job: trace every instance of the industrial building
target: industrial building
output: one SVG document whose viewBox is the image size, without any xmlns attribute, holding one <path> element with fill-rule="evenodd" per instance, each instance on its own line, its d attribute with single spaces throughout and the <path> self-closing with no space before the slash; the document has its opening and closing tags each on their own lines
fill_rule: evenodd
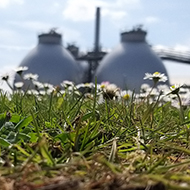
<svg viewBox="0 0 190 190">
<path fill-rule="evenodd" d="M 82 67 L 81 69 L 79 65 L 69 51 L 64 48 L 62 44 L 62 35 L 57 33 L 55 30 L 51 30 L 47 33 L 39 34 L 38 38 L 38 42 L 37 46 L 28 53 L 19 66 L 24 66 L 28 67 L 28 70 L 23 73 L 27 74 L 25 73 L 30 73 L 37 74 L 39 77 L 38 81 L 45 83 L 49 83 L 54 85 L 58 85 L 65 80 L 73 81 L 73 82 L 77 84 L 82 82 L 83 72 Z M 20 81 L 20 77 L 16 74 L 15 82 L 16 82 Z"/>
<path fill-rule="evenodd" d="M 133 30 L 121 33 L 121 41 L 117 47 L 111 52 L 104 57 L 100 64 L 95 73 L 95 77 L 97 77 L 97 82 L 100 83 L 104 81 L 108 81 L 115 84 L 119 87 L 123 89 L 128 89 L 138 91 L 143 83 L 148 83 L 153 86 L 153 81 L 147 80 L 148 81 L 143 80 L 145 73 L 151 73 L 158 72 L 163 73 L 168 76 L 166 69 L 161 60 L 155 53 L 150 46 L 146 41 L 146 31 L 143 31 L 140 26 L 136 27 Z M 169 84 L 169 81 L 166 82 Z"/>
<path fill-rule="evenodd" d="M 118 46 L 111 52 L 107 54 L 101 50 L 99 43 L 100 21 L 100 8 L 97 8 L 96 14 L 95 33 L 95 45 L 93 51 L 80 55 L 79 48 L 71 44 L 66 48 L 63 47 L 62 42 L 62 35 L 52 29 L 50 32 L 38 35 L 39 42 L 35 48 L 29 52 L 29 53 L 23 60 L 19 66 L 27 66 L 29 69 L 24 73 L 34 73 L 39 75 L 39 81 L 53 84 L 54 85 L 58 85 L 65 80 L 73 81 L 75 84 L 89 82 L 94 82 L 96 76 L 98 83 L 106 81 L 116 84 L 119 87 L 123 89 L 127 89 L 139 91 L 141 85 L 146 82 L 152 85 L 152 81 L 144 81 L 143 78 L 147 72 L 152 73 L 157 72 L 164 73 L 168 76 L 166 69 L 163 64 L 161 59 L 154 52 L 146 41 L 146 34 L 148 33 L 139 26 L 129 31 L 121 33 L 121 40 Z M 80 66 L 82 62 L 86 62 L 86 68 Z M 16 74 L 15 82 L 20 81 L 20 79 Z M 167 84 L 169 84 L 168 80 Z"/>
</svg>

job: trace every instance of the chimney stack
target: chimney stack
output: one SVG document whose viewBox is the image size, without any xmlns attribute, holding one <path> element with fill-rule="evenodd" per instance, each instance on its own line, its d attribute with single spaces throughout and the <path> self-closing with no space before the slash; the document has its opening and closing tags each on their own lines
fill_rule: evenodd
<svg viewBox="0 0 190 190">
<path fill-rule="evenodd" d="M 96 55 L 98 54 L 99 50 L 99 40 L 100 26 L 100 9 L 101 8 L 97 7 L 96 11 L 96 15 L 95 30 L 95 38 L 94 51 Z"/>
</svg>

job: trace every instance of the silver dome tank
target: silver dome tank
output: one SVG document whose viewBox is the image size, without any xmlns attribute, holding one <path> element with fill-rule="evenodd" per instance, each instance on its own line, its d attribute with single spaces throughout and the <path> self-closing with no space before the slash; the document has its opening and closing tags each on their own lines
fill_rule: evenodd
<svg viewBox="0 0 190 190">
<path fill-rule="evenodd" d="M 108 81 L 115 84 L 119 87 L 123 89 L 127 89 L 134 90 L 137 92 L 139 92 L 141 85 L 145 83 L 153 85 L 153 81 L 149 80 L 144 80 L 145 73 L 151 73 L 158 72 L 163 73 L 168 76 L 166 69 L 161 60 L 153 51 L 147 43 L 145 39 L 147 33 L 140 28 L 136 28 L 131 31 L 121 33 L 121 43 L 111 52 L 104 57 L 97 69 L 95 73 L 95 77 L 97 77 L 97 82 L 100 83 L 106 81 Z M 167 84 L 170 82 L 168 81 L 165 83 Z"/>
<path fill-rule="evenodd" d="M 37 79 L 41 82 L 45 83 L 49 83 L 54 85 L 58 85 L 65 80 L 73 81 L 77 84 L 81 82 L 82 78 L 82 74 L 81 70 L 76 62 L 70 53 L 63 47 L 62 42 L 62 38 L 61 34 L 58 33 L 51 29 L 49 33 L 45 33 L 38 36 L 39 42 L 37 46 L 28 53 L 28 54 L 23 60 L 19 66 L 20 67 L 24 67 L 25 65 L 29 69 L 22 74 L 26 74 L 29 73 L 36 74 L 40 77 Z M 15 79 L 14 83 L 20 81 L 20 77 L 16 74 Z"/>
</svg>

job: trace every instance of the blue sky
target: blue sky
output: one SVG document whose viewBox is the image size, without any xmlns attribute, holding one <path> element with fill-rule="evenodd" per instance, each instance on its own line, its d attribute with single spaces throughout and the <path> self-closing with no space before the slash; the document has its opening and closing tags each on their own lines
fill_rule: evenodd
<svg viewBox="0 0 190 190">
<path fill-rule="evenodd" d="M 57 27 L 59 32 L 63 35 L 63 44 L 71 43 L 75 43 L 83 50 L 89 50 L 93 48 L 94 40 L 94 23 L 96 7 L 101 7 L 101 34 L 100 39 L 102 47 L 106 49 L 112 49 L 119 43 L 120 37 L 120 32 L 132 29 L 136 25 L 142 24 L 144 29 L 148 31 L 147 42 L 153 46 L 173 48 L 182 51 L 190 51 L 190 0 L 185 0 L 181 1 L 177 0 L 161 0 L 157 1 L 149 0 L 63 0 L 40 0 L 0 0 L 0 68 L 1 66 L 0 74 L 7 72 L 17 67 L 25 56 L 38 42 L 37 35 L 43 32 L 47 32 L 53 27 Z M 183 64 L 169 63 L 167 61 L 166 66 L 171 78 L 182 78 L 186 83 L 190 78 L 190 65 Z"/>
</svg>

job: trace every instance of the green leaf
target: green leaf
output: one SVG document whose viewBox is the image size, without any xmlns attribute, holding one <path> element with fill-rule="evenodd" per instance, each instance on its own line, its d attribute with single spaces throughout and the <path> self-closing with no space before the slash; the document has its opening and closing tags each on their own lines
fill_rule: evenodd
<svg viewBox="0 0 190 190">
<path fill-rule="evenodd" d="M 30 142 L 35 143 L 33 142 L 37 142 L 38 138 L 37 134 L 32 132 L 28 134 L 30 137 Z"/>
<path fill-rule="evenodd" d="M 88 113 L 82 116 L 81 121 L 85 121 L 91 117 L 92 117 L 94 113 L 93 112 L 89 112 L 91 113 Z"/>
<path fill-rule="evenodd" d="M 17 123 L 19 123 L 20 120 L 24 118 L 25 117 L 23 117 L 19 115 L 13 114 L 11 117 L 10 122 Z"/>
<path fill-rule="evenodd" d="M 24 141 L 30 140 L 31 137 L 28 135 L 23 133 L 19 133 L 17 137 L 18 139 L 22 139 Z"/>
<path fill-rule="evenodd" d="M 14 144 L 14 148 L 15 146 L 19 151 L 25 155 L 25 156 L 30 157 L 30 154 L 28 153 L 21 147 L 17 144 Z"/>
<path fill-rule="evenodd" d="M 56 138 L 60 139 L 63 144 L 65 144 L 65 143 L 68 138 L 68 133 L 62 133 L 54 137 L 54 139 L 58 139 Z"/>
<path fill-rule="evenodd" d="M 55 163 L 54 160 L 51 155 L 49 151 L 48 152 L 48 148 L 47 143 L 45 138 L 42 138 L 41 142 L 39 144 L 40 149 L 42 156 L 46 159 L 48 164 L 51 165 L 53 165 L 54 167 Z"/>
<path fill-rule="evenodd" d="M 2 113 L 1 115 L 0 113 L 0 128 L 3 126 L 6 121 L 6 113 Z"/>
<path fill-rule="evenodd" d="M 60 109 L 64 101 L 64 96 L 62 97 L 60 97 L 57 102 L 57 109 Z"/>
<path fill-rule="evenodd" d="M 11 122 L 5 122 L 2 128 L 1 127 L 2 132 L 4 128 L 6 130 L 9 132 L 9 131 L 13 131 L 14 129 L 14 124 Z"/>
<path fill-rule="evenodd" d="M 11 143 L 7 141 L 7 140 L 0 137 L 0 145 L 5 147 L 9 147 L 11 144 Z"/>
<path fill-rule="evenodd" d="M 31 116 L 27 116 L 29 117 L 24 118 L 18 123 L 17 124 L 15 127 L 15 130 L 18 131 L 19 129 L 28 125 L 33 121 L 33 117 Z"/>
<path fill-rule="evenodd" d="M 10 131 L 6 139 L 8 140 L 12 140 L 16 138 L 15 137 L 18 135 L 13 131 Z"/>
<path fill-rule="evenodd" d="M 33 126 L 29 125 L 23 129 L 22 132 L 22 133 L 27 134 L 31 133 L 33 128 Z"/>
</svg>

